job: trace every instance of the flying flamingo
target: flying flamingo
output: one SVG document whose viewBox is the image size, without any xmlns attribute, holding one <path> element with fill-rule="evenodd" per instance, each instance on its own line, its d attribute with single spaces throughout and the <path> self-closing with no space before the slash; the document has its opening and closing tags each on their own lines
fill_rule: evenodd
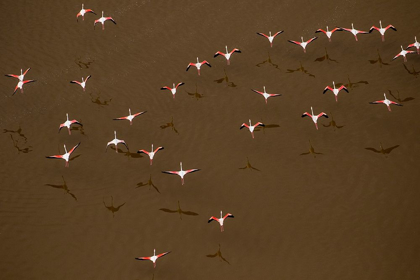
<svg viewBox="0 0 420 280">
<path fill-rule="evenodd" d="M 216 57 L 220 55 L 224 56 L 225 57 L 227 61 L 227 65 L 230 65 L 230 58 L 232 54 L 236 52 L 241 53 L 241 51 L 239 49 L 235 48 L 230 52 L 228 52 L 227 46 L 225 46 L 226 49 L 226 53 L 221 53 L 223 52 L 217 51 L 214 56 L 215 57 Z"/>
<path fill-rule="evenodd" d="M 17 89 L 20 89 L 21 93 L 23 93 L 23 85 L 29 83 L 37 81 L 35 80 L 30 80 L 22 81 L 20 79 L 17 85 L 14 90 L 13 95 L 16 93 Z"/>
<path fill-rule="evenodd" d="M 224 225 L 223 227 L 224 221 L 227 218 L 234 218 L 233 214 L 227 213 L 224 217 L 221 210 L 220 213 L 220 218 L 215 218 L 217 217 L 212 216 L 209 218 L 208 223 L 212 222 L 213 220 L 218 222 L 220 225 L 221 232 L 225 231 L 224 230 Z"/>
<path fill-rule="evenodd" d="M 116 23 L 112 17 L 104 17 L 104 11 L 102 11 L 102 17 L 94 21 L 94 29 L 97 23 L 101 23 L 102 25 L 102 30 L 104 30 L 104 25 L 105 21 L 109 20 L 113 22 L 115 25 Z"/>
<path fill-rule="evenodd" d="M 274 97 L 281 96 L 281 94 L 270 94 L 266 92 L 265 86 L 263 86 L 264 90 L 264 92 L 262 92 L 252 89 L 251 90 L 263 96 L 265 99 L 266 105 L 267 103 L 267 99 L 270 97 Z"/>
<path fill-rule="evenodd" d="M 395 56 L 392 60 L 394 60 L 400 56 L 403 56 L 404 58 L 404 62 L 407 62 L 406 54 L 412 54 L 417 52 L 413 51 L 410 51 L 404 50 L 402 46 L 401 47 L 401 52 Z"/>
<path fill-rule="evenodd" d="M 132 122 L 134 118 L 147 112 L 147 111 L 140 112 L 132 115 L 131 113 L 131 109 L 129 109 L 129 114 L 128 116 L 112 119 L 115 120 L 128 120 L 130 121 L 130 125 L 132 125 Z"/>
<path fill-rule="evenodd" d="M 164 173 L 176 175 L 180 176 L 181 178 L 182 185 L 184 185 L 184 176 L 189 173 L 195 172 L 201 170 L 199 169 L 195 169 L 183 170 L 182 167 L 182 162 L 180 162 L 180 171 L 162 171 L 162 173 Z"/>
<path fill-rule="evenodd" d="M 16 78 L 20 80 L 18 81 L 23 81 L 24 79 L 24 77 L 31 68 L 28 68 L 23 74 L 22 72 L 23 70 L 21 69 L 21 74 L 19 75 L 9 74 L 7 74 L 4 76 Z"/>
<path fill-rule="evenodd" d="M 318 126 L 317 124 L 318 118 L 323 117 L 329 118 L 328 117 L 328 115 L 326 113 L 322 112 L 317 115 L 314 115 L 312 106 L 311 108 L 311 113 L 313 114 L 311 114 L 307 112 L 303 113 L 302 117 L 303 117 L 307 116 L 311 118 L 315 125 L 317 130 L 318 130 Z"/>
<path fill-rule="evenodd" d="M 409 45 L 408 45 L 406 49 L 408 49 L 414 47 L 417 49 L 417 52 L 420 56 L 420 44 L 417 40 L 415 35 L 415 42 Z"/>
<path fill-rule="evenodd" d="M 84 126 L 81 123 L 74 119 L 70 121 L 68 115 L 68 113 L 66 113 L 67 119 L 64 123 L 60 124 L 59 131 L 60 133 L 60 131 L 63 127 L 67 127 L 68 128 L 68 132 L 70 136 L 71 135 L 71 131 L 70 129 L 72 124 L 77 124 L 81 126 Z"/>
<path fill-rule="evenodd" d="M 351 23 L 352 27 L 351 29 L 345 28 L 341 28 L 342 30 L 352 33 L 354 36 L 356 41 L 358 41 L 357 34 L 369 34 L 369 32 L 363 31 L 358 30 L 354 29 L 353 22 L 352 25 Z"/>
<path fill-rule="evenodd" d="M 118 150 L 117 145 L 120 143 L 126 146 L 127 150 L 129 150 L 128 146 L 127 145 L 124 140 L 120 140 L 116 138 L 116 131 L 114 131 L 114 134 L 115 138 L 111 141 L 107 143 L 106 151 L 107 151 L 107 147 L 112 144 L 116 146 L 115 147 L 116 153 L 118 153 Z"/>
<path fill-rule="evenodd" d="M 328 86 L 324 89 L 323 94 L 324 94 L 329 90 L 333 92 L 335 96 L 336 102 L 338 102 L 338 93 L 342 90 L 346 90 L 344 91 L 348 92 L 348 89 L 343 85 L 341 86 L 337 89 L 335 86 L 335 84 L 333 80 L 333 88 L 332 88 L 329 86 Z"/>
<path fill-rule="evenodd" d="M 389 25 L 384 28 L 382 26 L 381 21 L 378 22 L 380 22 L 380 26 L 379 28 L 375 26 L 372 26 L 369 31 L 370 34 L 373 30 L 377 30 L 381 35 L 382 39 L 382 41 L 386 41 L 385 40 L 384 36 L 386 31 L 390 28 L 394 30 L 394 31 L 398 31 L 397 30 L 393 25 Z"/>
<path fill-rule="evenodd" d="M 96 15 L 96 14 L 93 10 L 89 9 L 84 9 L 84 4 L 82 4 L 82 8 L 79 13 L 78 13 L 76 17 L 78 22 L 78 17 L 81 16 L 82 16 L 83 22 L 84 20 L 84 15 L 87 13 L 92 13 Z"/>
<path fill-rule="evenodd" d="M 301 37 L 301 41 L 303 42 L 291 41 L 293 40 L 288 40 L 289 42 L 300 46 L 302 47 L 304 52 L 306 53 L 306 46 L 310 43 L 318 38 L 319 37 L 314 37 L 304 42 L 303 39 L 303 37 Z"/>
<path fill-rule="evenodd" d="M 83 89 L 83 91 L 85 91 L 86 83 L 89 78 L 91 78 L 91 75 L 87 76 L 85 80 L 82 76 L 82 80 L 81 82 L 77 81 L 73 80 L 75 81 L 70 81 L 70 83 L 72 83 L 80 85 Z"/>
<path fill-rule="evenodd" d="M 327 25 L 327 29 L 326 31 L 322 29 L 318 29 L 314 32 L 317 33 L 322 32 L 328 37 L 329 41 L 330 43 L 331 41 L 331 37 L 334 32 L 338 31 L 342 31 L 342 29 L 340 28 L 335 28 L 332 30 L 330 32 Z"/>
<path fill-rule="evenodd" d="M 252 137 L 253 139 L 254 137 L 254 133 L 253 133 L 255 128 L 259 126 L 266 126 L 263 123 L 259 122 L 255 123 L 257 124 L 251 125 L 251 121 L 249 118 L 249 125 L 248 125 L 245 123 L 242 124 L 240 128 L 241 129 L 245 127 L 248 128 L 251 133 Z"/>
<path fill-rule="evenodd" d="M 141 149 L 143 150 L 138 150 L 137 153 L 143 153 L 148 155 L 150 159 L 150 165 L 152 165 L 153 159 L 156 153 L 160 150 L 164 149 L 164 147 L 159 147 L 154 150 L 153 148 L 153 144 L 152 143 L 151 150 L 149 153 L 148 151 Z"/>
<path fill-rule="evenodd" d="M 276 36 L 284 32 L 285 31 L 279 31 L 272 36 L 271 34 L 271 30 L 269 33 L 269 35 L 265 35 L 267 34 L 257 32 L 257 34 L 266 38 L 269 40 L 271 48 L 273 45 L 273 41 Z"/>
<path fill-rule="evenodd" d="M 197 58 L 197 63 L 189 63 L 186 70 L 187 72 L 191 66 L 195 66 L 196 67 L 198 71 L 198 75 L 200 75 L 200 69 L 203 64 L 205 64 L 210 67 L 212 66 L 208 63 L 209 62 L 205 60 L 201 62 L 199 62 L 198 56 Z"/>
<path fill-rule="evenodd" d="M 137 257 L 134 259 L 139 260 L 149 260 L 153 262 L 154 268 L 156 267 L 156 263 L 157 259 L 166 255 L 170 253 L 170 251 L 166 252 L 156 255 L 155 250 L 154 248 L 154 255 L 150 257 Z"/>
<path fill-rule="evenodd" d="M 80 142 L 75 146 L 68 152 L 67 153 L 66 145 L 64 145 L 65 154 L 61 155 L 56 155 L 48 156 L 45 158 L 58 159 L 64 159 L 66 162 L 65 167 L 69 167 L 69 159 L 71 155 L 80 144 Z"/>
<path fill-rule="evenodd" d="M 173 88 L 171 88 L 167 86 L 162 87 L 161 90 L 170 90 L 173 96 L 173 99 L 175 99 L 175 95 L 178 87 L 183 85 L 186 83 L 181 82 L 179 83 L 175 86 L 174 82 L 173 84 Z"/>
<path fill-rule="evenodd" d="M 390 105 L 393 104 L 391 105 L 403 106 L 403 105 L 387 99 L 386 96 L 385 92 L 384 94 L 384 98 L 386 99 L 372 102 L 368 102 L 371 104 L 385 104 L 387 107 L 390 112 L 391 110 Z"/>
</svg>

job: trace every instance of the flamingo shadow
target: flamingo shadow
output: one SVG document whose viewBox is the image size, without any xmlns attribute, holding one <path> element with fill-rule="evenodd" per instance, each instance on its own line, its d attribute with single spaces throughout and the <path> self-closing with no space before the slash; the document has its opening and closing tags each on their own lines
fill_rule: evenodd
<svg viewBox="0 0 420 280">
<path fill-rule="evenodd" d="M 265 125 L 264 126 L 260 126 L 256 127 L 254 131 L 260 131 L 262 130 L 265 135 L 265 129 L 277 128 L 281 126 L 277 124 L 265 124 L 264 122 L 262 119 L 262 121 Z"/>
<path fill-rule="evenodd" d="M 195 92 L 187 92 L 186 90 L 186 92 L 188 95 L 193 97 L 196 98 L 197 101 L 202 98 L 204 97 L 204 95 L 199 93 L 198 94 L 197 88 L 197 84 L 196 82 Z"/>
<path fill-rule="evenodd" d="M 382 65 L 387 66 L 391 64 L 387 63 L 383 62 L 383 61 L 380 55 L 379 50 L 380 49 L 377 49 L 378 57 L 376 60 L 368 60 L 371 64 L 375 64 L 378 63 L 381 69 L 382 67 Z"/>
<path fill-rule="evenodd" d="M 315 152 L 315 151 L 309 139 L 309 152 L 299 154 L 302 155 L 306 155 L 311 154 L 315 157 L 313 158 L 316 158 L 316 155 L 323 155 L 323 153 L 319 153 Z"/>
<path fill-rule="evenodd" d="M 409 70 L 405 64 L 403 64 L 404 67 L 407 72 L 411 75 L 415 76 L 416 79 L 419 75 L 420 73 L 420 71 L 416 71 L 414 67 L 414 65 L 412 65 L 413 69 L 412 71 Z"/>
<path fill-rule="evenodd" d="M 141 158 L 143 156 L 138 156 L 138 154 L 136 153 L 130 153 L 128 149 L 125 151 L 121 150 L 123 149 L 117 148 L 117 152 L 124 155 L 125 156 L 132 157 L 136 158 L 137 157 Z M 113 146 L 109 146 L 110 149 L 114 151 L 116 150 L 115 145 Z M 133 154 L 133 156 L 130 155 Z"/>
<path fill-rule="evenodd" d="M 415 99 L 415 98 L 411 97 L 403 98 L 405 99 L 400 98 L 400 94 L 398 90 L 397 92 L 397 96 L 394 95 L 391 91 L 392 90 L 388 90 L 390 95 L 400 103 L 411 101 Z"/>
<path fill-rule="evenodd" d="M 95 61 L 93 60 L 89 60 L 86 62 L 82 61 L 81 58 L 82 57 L 79 57 L 75 59 L 75 63 L 78 65 L 80 69 L 88 69 L 90 65 L 91 64 Z"/>
<path fill-rule="evenodd" d="M 103 198 L 103 203 L 106 208 L 110 211 L 112 212 L 114 218 L 114 213 L 120 210 L 121 207 L 125 205 L 125 203 L 122 204 L 116 207 L 113 206 L 113 198 L 111 195 L 111 205 L 109 206 L 106 205 L 104 200 Z"/>
<path fill-rule="evenodd" d="M 223 261 L 229 264 L 230 265 L 229 261 L 226 260 L 222 255 L 221 249 L 220 247 L 221 247 L 219 243 L 219 247 L 219 248 L 217 252 L 214 254 L 210 254 L 205 256 L 211 258 L 218 257 L 222 260 L 220 261 Z"/>
<path fill-rule="evenodd" d="M 112 98 L 107 100 L 105 99 L 104 98 L 102 102 L 99 95 L 98 97 L 97 95 L 96 99 L 91 95 L 90 94 L 91 98 L 91 102 L 100 106 L 108 106 L 109 104 L 112 100 Z"/>
<path fill-rule="evenodd" d="M 344 125 L 341 126 L 337 125 L 335 121 L 332 113 L 330 113 L 329 116 L 331 116 L 331 119 L 328 125 L 325 125 L 323 124 L 324 127 L 333 127 L 335 132 L 336 128 L 339 129 L 344 127 Z"/>
<path fill-rule="evenodd" d="M 70 128 L 71 131 L 76 131 L 81 132 L 79 133 L 86 136 L 86 134 L 85 134 L 83 126 L 71 126 L 71 130 Z"/>
<path fill-rule="evenodd" d="M 331 58 L 329 56 L 326 47 L 325 49 L 325 55 L 315 59 L 315 62 L 317 62 L 327 61 L 328 64 L 330 60 L 331 61 L 337 63 L 338 63 L 338 61 Z"/>
<path fill-rule="evenodd" d="M 268 54 L 268 59 L 263 61 L 263 62 L 256 64 L 257 67 L 261 67 L 261 65 L 265 65 L 263 64 L 267 63 L 272 66 L 279 70 L 280 70 L 279 67 L 279 65 L 273 63 L 270 56 L 269 51 Z"/>
<path fill-rule="evenodd" d="M 63 183 L 62 185 L 45 184 L 45 186 L 47 186 L 59 189 L 63 189 L 65 192 L 66 193 L 73 197 L 77 202 L 77 197 L 72 193 L 70 191 L 68 188 L 68 187 L 63 176 L 62 175 Z"/>
<path fill-rule="evenodd" d="M 21 137 L 25 139 L 25 143 L 27 142 L 27 138 L 22 132 L 22 128 L 21 130 L 20 124 L 18 129 L 14 131 L 14 130 L 3 129 L 3 133 L 15 133 L 19 135 Z"/>
<path fill-rule="evenodd" d="M 229 79 L 226 73 L 225 69 L 224 67 L 224 72 L 225 76 L 219 79 L 214 80 L 214 82 L 221 83 L 224 81 L 226 82 L 227 86 L 232 87 L 237 87 L 237 85 L 232 82 L 229 82 Z"/>
<path fill-rule="evenodd" d="M 391 153 L 394 149 L 398 148 L 400 145 L 393 146 L 389 148 L 385 149 L 383 149 L 383 147 L 381 143 L 380 144 L 380 150 L 374 149 L 376 148 L 368 147 L 364 149 L 369 150 L 376 153 L 380 153 L 384 155 L 386 158 L 387 156 L 387 155 Z"/>
<path fill-rule="evenodd" d="M 312 74 L 307 71 L 303 66 L 301 62 L 300 63 L 300 67 L 296 69 L 287 69 L 287 70 L 286 74 L 287 73 L 302 72 L 303 73 L 315 78 L 315 75 Z"/>
<path fill-rule="evenodd" d="M 152 187 L 160 194 L 160 192 L 158 188 L 156 187 L 152 181 L 152 178 L 150 174 L 149 180 L 145 183 L 142 182 L 138 183 L 136 188 L 139 188 L 145 186 L 149 186 L 149 191 L 151 186 Z"/>
<path fill-rule="evenodd" d="M 176 130 L 176 129 L 174 125 L 173 118 L 172 116 L 171 121 L 171 122 L 160 126 L 161 129 L 165 129 L 169 127 L 171 127 L 174 132 L 178 134 L 180 133 Z"/>
<path fill-rule="evenodd" d="M 259 171 L 262 171 L 258 169 L 254 167 L 253 167 L 249 161 L 248 156 L 247 159 L 247 163 L 245 167 L 238 168 L 241 169 L 247 169 Z"/>
<path fill-rule="evenodd" d="M 19 155 L 22 151 L 22 153 L 28 153 L 34 150 L 30 149 L 33 147 L 31 146 L 27 146 L 29 147 L 23 148 L 19 147 L 19 140 L 15 140 L 12 135 L 11 133 L 10 136 L 13 143 L 13 145 L 17 150 Z"/>
<path fill-rule="evenodd" d="M 362 80 L 354 83 L 350 81 L 349 76 L 348 79 L 348 83 L 343 85 L 349 89 L 352 89 L 359 86 L 361 84 L 368 84 L 368 81 L 364 81 Z"/>
<path fill-rule="evenodd" d="M 171 213 L 179 213 L 180 218 L 182 221 L 182 214 L 187 215 L 196 216 L 200 214 L 190 211 L 184 211 L 180 208 L 180 204 L 178 200 L 178 208 L 176 210 L 172 210 L 165 208 L 158 209 L 164 212 Z"/>
</svg>

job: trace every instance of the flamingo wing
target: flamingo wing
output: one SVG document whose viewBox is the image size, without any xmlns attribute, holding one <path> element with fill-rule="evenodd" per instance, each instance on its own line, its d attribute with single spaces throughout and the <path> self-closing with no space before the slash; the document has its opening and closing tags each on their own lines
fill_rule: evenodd
<svg viewBox="0 0 420 280">
<path fill-rule="evenodd" d="M 68 153 L 70 154 L 74 152 L 78 147 L 81 143 L 80 141 L 78 144 L 71 149 Z"/>
<path fill-rule="evenodd" d="M 211 67 L 210 63 L 207 61 L 205 60 L 200 63 L 205 64 L 210 67 Z"/>
<path fill-rule="evenodd" d="M 106 17 L 105 20 L 109 20 L 113 22 L 115 24 L 117 24 L 112 17 Z"/>
<path fill-rule="evenodd" d="M 139 260 L 149 260 L 152 258 L 150 257 L 137 257 L 134 259 Z"/>
<path fill-rule="evenodd" d="M 61 155 L 53 155 L 51 156 L 46 156 L 46 158 L 55 159 L 61 159 L 64 157 Z"/>
<path fill-rule="evenodd" d="M 311 118 L 312 118 L 312 115 L 310 113 L 306 112 L 304 112 L 301 117 L 306 117 L 307 116 Z"/>
<path fill-rule="evenodd" d="M 288 42 L 295 44 L 300 46 L 301 44 L 301 42 L 294 41 L 292 40 L 288 40 Z"/>
<path fill-rule="evenodd" d="M 256 32 L 258 33 L 255 34 L 257 34 L 264 37 L 268 38 L 269 36 L 263 33 Z"/>
<path fill-rule="evenodd" d="M 333 89 L 329 86 L 325 87 L 325 88 L 323 92 L 324 95 L 328 90 L 333 91 Z"/>
<path fill-rule="evenodd" d="M 389 26 L 385 27 L 386 30 L 390 28 L 394 30 L 394 31 L 398 31 L 397 30 L 393 25 L 387 25 Z"/>
<path fill-rule="evenodd" d="M 214 55 L 214 57 L 216 57 L 220 55 L 225 56 L 225 54 L 219 51 L 217 51 Z"/>
<path fill-rule="evenodd" d="M 238 49 L 236 48 L 234 49 L 229 53 L 232 54 L 235 52 L 241 53 L 242 52 Z"/>
<path fill-rule="evenodd" d="M 115 118 L 112 120 L 127 120 L 127 117 L 121 117 L 119 118 Z"/>
<path fill-rule="evenodd" d="M 347 88 L 343 85 L 341 86 L 340 86 L 338 90 L 340 91 L 343 90 L 347 92 L 349 92 Z"/>
<path fill-rule="evenodd" d="M 369 31 L 369 33 L 370 33 L 375 30 L 378 31 L 379 31 L 379 28 L 375 26 L 372 26 Z"/>
<path fill-rule="evenodd" d="M 281 31 L 279 31 L 273 35 L 273 38 L 280 34 L 284 32 L 283 30 Z"/>
<path fill-rule="evenodd" d="M 137 153 L 143 153 L 149 155 L 149 152 L 148 151 L 141 149 L 143 150 L 138 150 Z"/>
<path fill-rule="evenodd" d="M 322 112 L 317 115 L 318 118 L 323 117 L 328 118 L 328 115 L 326 113 Z"/>
<path fill-rule="evenodd" d="M 227 213 L 223 218 L 223 219 L 230 218 L 234 218 L 234 217 L 231 213 Z"/>
<path fill-rule="evenodd" d="M 163 150 L 165 148 L 161 146 L 161 147 L 156 148 L 154 152 L 155 153 L 156 153 L 160 150 Z"/>
<path fill-rule="evenodd" d="M 81 85 L 81 82 L 75 81 L 70 81 L 70 83 L 74 83 L 80 85 Z"/>
<path fill-rule="evenodd" d="M 322 29 L 318 29 L 314 32 L 316 33 L 323 32 L 325 35 L 326 33 L 326 31 Z"/>
<path fill-rule="evenodd" d="M 263 92 L 257 91 L 258 90 L 251 89 L 252 91 L 257 93 L 261 95 L 263 95 Z"/>
<path fill-rule="evenodd" d="M 162 257 L 170 253 L 170 251 L 166 252 L 165 252 L 157 255 L 157 259 L 158 258 Z"/>
<path fill-rule="evenodd" d="M 190 173 L 198 171 L 200 171 L 200 169 L 188 169 L 190 170 L 185 170 L 185 173 Z"/>
<path fill-rule="evenodd" d="M 255 127 L 259 126 L 263 126 L 263 127 L 266 125 L 262 124 L 264 123 L 258 122 L 253 126 Z"/>
<path fill-rule="evenodd" d="M 318 38 L 319 37 L 314 37 L 310 39 L 307 41 L 307 45 L 308 44 L 312 42 Z"/>
<path fill-rule="evenodd" d="M 148 111 L 142 111 L 144 112 L 140 112 L 133 115 L 133 117 L 136 117 L 143 114 L 147 112 Z"/>
<path fill-rule="evenodd" d="M 240 129 L 245 128 L 243 127 L 250 128 L 248 127 L 250 126 L 245 123 L 243 123 L 240 128 Z"/>
<path fill-rule="evenodd" d="M 191 66 L 197 66 L 193 63 L 189 63 L 186 69 L 187 72 Z"/>
<path fill-rule="evenodd" d="M 390 105 L 391 104 L 399 106 L 404 106 L 402 104 L 392 101 L 390 101 Z"/>
<path fill-rule="evenodd" d="M 369 102 L 369 104 L 383 104 L 384 102 L 384 100 L 381 100 L 377 101 Z"/>
<path fill-rule="evenodd" d="M 162 173 L 170 174 L 175 175 L 179 175 L 179 171 L 162 171 Z"/>
<path fill-rule="evenodd" d="M 9 74 L 4 75 L 8 77 L 18 78 L 19 80 L 19 75 Z"/>
<path fill-rule="evenodd" d="M 219 219 L 213 216 L 211 216 L 208 221 L 208 223 L 212 222 L 213 220 L 218 222 Z"/>
</svg>

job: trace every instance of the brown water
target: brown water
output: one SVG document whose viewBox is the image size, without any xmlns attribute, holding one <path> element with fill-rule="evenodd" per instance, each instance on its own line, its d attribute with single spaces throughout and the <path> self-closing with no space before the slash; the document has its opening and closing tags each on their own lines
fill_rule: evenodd
<svg viewBox="0 0 420 280">
<path fill-rule="evenodd" d="M 98 15 L 87 14 L 84 21 L 74 19 L 82 3 L 74 1 L 2 1 L 0 32 L 2 45 L 1 72 L 18 74 L 20 69 L 32 68 L 25 78 L 38 80 L 12 96 L 17 79 L 4 77 L 0 79 L 1 168 L 0 207 L 1 279 L 420 279 L 419 174 L 419 87 L 420 55 L 409 55 L 407 64 L 400 58 L 391 62 L 392 57 L 419 36 L 418 2 L 364 1 L 241 1 L 118 1 L 124 4 L 93 0 L 84 6 L 94 9 Z M 382 43 L 378 32 L 359 36 L 358 42 L 347 32 L 334 33 L 331 44 L 323 34 L 307 48 L 307 52 L 285 40 L 309 39 L 317 28 L 341 26 L 367 30 L 380 20 L 386 25 L 393 24 L 399 31 L 388 30 Z M 63 153 L 63 144 L 72 147 L 81 142 L 73 156 L 68 169 L 62 160 L 48 160 L 45 156 Z M 312 106 L 330 115 L 329 119 L 320 119 L 318 132 L 309 118 L 299 117 Z M 162 174 L 162 170 L 178 170 L 180 160 L 186 169 L 201 168 L 199 172 L 187 175 L 183 187 L 179 177 Z M 57 133 L 66 113 L 83 123 L 83 129 L 73 129 L 70 137 L 65 129 Z M 322 95 L 322 89 L 333 82 L 349 85 L 349 93 L 340 92 L 337 104 L 331 92 Z M 156 270 L 151 263 L 136 261 L 135 257 L 151 255 L 154 250 L 172 252 L 158 261 Z M 207 224 L 208 217 L 219 215 L 220 209 L 236 216 L 226 221 L 223 234 L 216 223 Z M 113 140 L 113 130 L 129 145 L 130 153 L 122 145 L 117 155 L 112 148 L 105 153 L 106 142 Z M 264 122 L 267 128 L 256 131 L 254 140 L 248 131 L 238 129 L 247 120 Z M 157 154 L 151 167 L 147 156 L 135 153 L 140 149 L 149 150 L 152 143 L 166 148 Z M 201 77 L 193 67 L 186 73 L 186 65 L 198 57 L 210 61 L 212 68 L 203 66 Z M 385 105 L 370 105 L 369 101 L 382 100 L 384 91 L 388 98 L 404 105 L 388 112 Z M 106 22 L 104 31 L 98 26 L 94 31 L 93 22 L 103 9 L 118 25 Z M 211 57 L 217 50 L 224 51 L 225 46 L 243 51 L 233 55 L 229 67 L 223 57 Z M 267 40 L 254 33 L 285 30 L 270 47 Z M 266 102 L 250 89 L 262 90 L 264 85 L 268 92 L 283 94 Z M 148 111 L 132 122 L 111 120 L 127 115 L 129 107 L 133 112 Z M 161 91 L 159 87 L 185 81 L 173 100 L 169 91 Z M 85 92 L 78 86 L 68 82 L 92 75 Z"/>
</svg>

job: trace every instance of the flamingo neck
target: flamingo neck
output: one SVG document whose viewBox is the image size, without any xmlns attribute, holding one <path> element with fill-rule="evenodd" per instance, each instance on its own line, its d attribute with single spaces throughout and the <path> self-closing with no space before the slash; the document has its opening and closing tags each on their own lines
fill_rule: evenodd
<svg viewBox="0 0 420 280">
<path fill-rule="evenodd" d="M 249 124 L 251 127 L 251 120 L 249 118 Z"/>
<path fill-rule="evenodd" d="M 314 115 L 312 106 L 311 108 L 311 112 L 313 116 Z"/>
<path fill-rule="evenodd" d="M 68 114 L 69 113 L 66 113 L 67 121 L 69 121 Z"/>
<path fill-rule="evenodd" d="M 197 63 L 199 63 L 199 60 L 197 56 Z"/>
<path fill-rule="evenodd" d="M 266 92 L 265 85 L 264 87 L 263 85 L 264 91 L 265 94 Z"/>
<path fill-rule="evenodd" d="M 352 24 L 352 29 L 354 29 L 353 22 Z"/>
<path fill-rule="evenodd" d="M 153 143 L 152 145 L 152 153 L 153 151 Z"/>
<path fill-rule="evenodd" d="M 302 43 L 304 42 L 303 39 L 303 37 L 301 37 Z"/>
<path fill-rule="evenodd" d="M 173 82 L 173 88 L 175 88 L 175 84 Z"/>
<path fill-rule="evenodd" d="M 129 115 L 131 115 L 131 109 L 129 107 Z"/>
<path fill-rule="evenodd" d="M 379 23 L 380 21 L 380 29 L 382 29 L 382 25 L 380 20 Z"/>
<path fill-rule="evenodd" d="M 333 80 L 333 86 L 335 90 L 335 82 Z"/>
<path fill-rule="evenodd" d="M 154 256 L 156 256 L 155 249 L 154 250 Z"/>
<path fill-rule="evenodd" d="M 386 95 L 384 92 L 384 96 L 385 100 L 387 100 Z"/>
<path fill-rule="evenodd" d="M 84 9 L 84 4 L 82 4 L 82 9 Z"/>
<path fill-rule="evenodd" d="M 21 75 L 23 75 L 23 69 L 21 69 Z"/>
<path fill-rule="evenodd" d="M 104 11 L 102 11 L 102 17 L 104 17 Z"/>
<path fill-rule="evenodd" d="M 226 45 L 225 47 L 226 51 L 226 53 L 228 53 L 228 49 Z"/>
<path fill-rule="evenodd" d="M 269 37 L 273 37 L 271 35 L 271 31 L 269 31 Z"/>
<path fill-rule="evenodd" d="M 182 171 L 183 170 L 182 167 L 182 162 L 180 162 L 180 170 Z"/>
<path fill-rule="evenodd" d="M 64 145 L 64 149 L 66 154 L 68 153 L 66 147 L 66 145 Z"/>
<path fill-rule="evenodd" d="M 116 136 L 116 131 L 114 131 L 114 135 L 115 139 L 117 139 Z"/>
<path fill-rule="evenodd" d="M 223 218 L 222 211 L 220 211 L 220 217 Z"/>
<path fill-rule="evenodd" d="M 328 25 L 327 27 L 327 32 L 329 32 Z"/>
</svg>

